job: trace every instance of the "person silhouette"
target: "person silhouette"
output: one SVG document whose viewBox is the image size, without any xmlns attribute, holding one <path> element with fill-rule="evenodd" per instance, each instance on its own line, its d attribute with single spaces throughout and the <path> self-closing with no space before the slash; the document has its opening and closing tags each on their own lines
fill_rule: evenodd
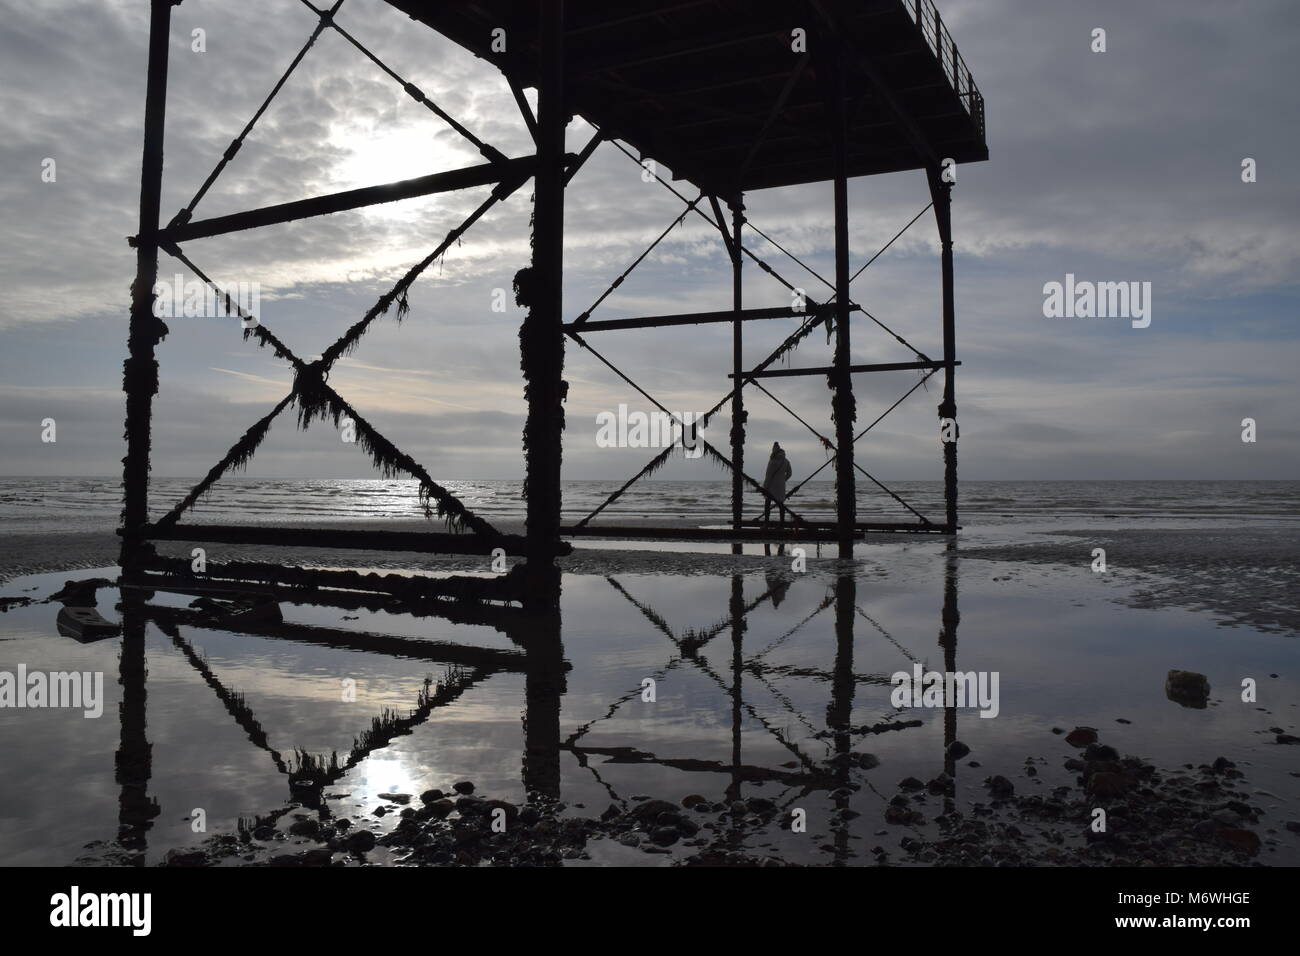
<svg viewBox="0 0 1300 956">
<path fill-rule="evenodd" d="M 792 474 L 792 468 L 783 449 L 778 442 L 774 442 L 762 486 L 769 496 L 766 500 L 763 521 L 764 525 L 769 524 L 773 500 L 777 503 L 780 524 L 784 525 L 785 509 L 783 504 L 786 494 L 786 483 Z"/>
</svg>

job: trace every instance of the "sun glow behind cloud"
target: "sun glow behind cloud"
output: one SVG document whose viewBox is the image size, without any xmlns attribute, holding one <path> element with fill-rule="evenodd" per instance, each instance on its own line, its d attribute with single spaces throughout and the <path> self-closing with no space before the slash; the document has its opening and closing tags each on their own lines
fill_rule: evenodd
<svg viewBox="0 0 1300 956">
<path fill-rule="evenodd" d="M 343 190 L 390 183 L 424 176 L 472 164 L 471 155 L 453 145 L 427 122 L 389 123 L 381 124 L 348 122 L 331 125 L 329 144 L 347 153 L 346 157 L 334 165 L 331 171 L 332 187 Z M 364 208 L 360 213 L 368 219 L 410 222 L 417 218 L 418 203 L 398 202 Z"/>
</svg>

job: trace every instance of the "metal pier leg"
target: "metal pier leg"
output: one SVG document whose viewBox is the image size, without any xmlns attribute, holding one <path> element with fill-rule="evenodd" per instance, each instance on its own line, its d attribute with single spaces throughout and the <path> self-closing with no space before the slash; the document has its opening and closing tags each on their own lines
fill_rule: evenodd
<svg viewBox="0 0 1300 956">
<path fill-rule="evenodd" d="M 743 216 L 743 203 L 740 194 L 731 205 L 733 240 L 732 246 L 733 304 L 737 317 L 733 322 L 733 369 L 735 388 L 732 396 L 731 419 L 731 443 L 733 467 L 732 472 L 732 520 L 733 530 L 738 531 L 742 528 L 743 514 L 745 419 L 742 378 L 743 368 L 743 322 L 739 315 L 742 309 L 742 261 L 741 249 Z M 732 547 L 733 553 L 743 553 L 743 544 L 737 543 Z"/>
<path fill-rule="evenodd" d="M 944 442 L 944 471 L 946 518 L 949 534 L 957 531 L 957 440 L 955 392 L 955 317 L 952 232 L 951 223 L 951 183 L 943 181 L 941 171 L 932 167 L 927 172 L 941 244 L 943 346 L 945 363 L 943 397 L 938 413 L 941 419 L 950 419 L 953 423 L 951 440 Z"/>
<path fill-rule="evenodd" d="M 834 71 L 835 115 L 832 120 L 832 137 L 835 170 L 834 183 L 835 262 L 836 280 L 836 324 L 832 403 L 836 429 L 836 470 L 838 547 L 840 559 L 852 558 L 856 519 L 856 487 L 853 462 L 855 404 L 850 370 L 850 286 L 847 192 L 847 95 L 843 65 L 837 63 Z"/>
<path fill-rule="evenodd" d="M 143 142 L 136 277 L 132 285 L 128 340 L 128 356 L 124 363 L 123 387 L 127 398 L 125 427 L 127 451 L 123 461 L 124 505 L 122 515 L 123 536 L 119 562 L 124 569 L 134 566 L 145 543 L 139 533 L 148 520 L 148 495 L 152 399 L 158 388 L 158 367 L 154 351 L 158 342 L 168 333 L 167 325 L 154 315 L 154 290 L 158 274 L 158 247 L 156 235 L 159 227 L 170 29 L 171 0 L 152 0 Z"/>
<path fill-rule="evenodd" d="M 563 381 L 564 342 L 562 302 L 565 170 L 564 139 L 567 123 L 563 84 L 563 0 L 539 0 L 541 55 L 537 119 L 539 160 L 535 182 L 532 264 L 529 277 L 528 312 L 521 330 L 521 349 L 528 407 L 525 429 L 529 601 L 540 608 L 558 600 L 558 573 L 553 554 L 559 535 L 561 511 L 561 471 L 564 400 L 568 385 Z"/>
</svg>

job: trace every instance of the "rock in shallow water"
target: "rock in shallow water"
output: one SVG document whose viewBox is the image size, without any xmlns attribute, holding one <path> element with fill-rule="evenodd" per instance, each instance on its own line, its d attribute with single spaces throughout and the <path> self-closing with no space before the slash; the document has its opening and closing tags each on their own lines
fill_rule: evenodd
<svg viewBox="0 0 1300 956">
<path fill-rule="evenodd" d="M 1082 748 L 1094 743 L 1098 740 L 1098 735 L 1096 729 L 1089 727 L 1078 726 L 1067 735 L 1065 739 L 1068 744 L 1074 747 Z"/>
<path fill-rule="evenodd" d="M 1204 709 L 1207 705 L 1210 688 L 1208 680 L 1204 674 L 1174 669 L 1168 672 L 1166 680 L 1165 690 L 1167 698 L 1185 707 L 1196 709 Z"/>
<path fill-rule="evenodd" d="M 1008 779 L 1001 775 L 994 775 L 986 778 L 985 785 L 995 797 L 1007 797 L 1013 794 L 1015 789 L 1013 783 Z"/>
<path fill-rule="evenodd" d="M 354 852 L 367 852 L 375 847 L 376 843 L 376 837 L 374 833 L 368 830 L 360 830 L 351 834 L 344 840 L 344 844 L 347 849 Z"/>
<path fill-rule="evenodd" d="M 678 841 L 680 835 L 675 827 L 669 826 L 664 826 L 653 829 L 650 835 L 652 841 L 659 846 L 668 846 Z"/>
</svg>

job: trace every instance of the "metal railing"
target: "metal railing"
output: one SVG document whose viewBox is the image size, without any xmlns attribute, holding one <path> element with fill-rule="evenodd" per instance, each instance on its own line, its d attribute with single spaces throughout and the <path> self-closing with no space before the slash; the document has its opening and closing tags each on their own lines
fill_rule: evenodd
<svg viewBox="0 0 1300 956">
<path fill-rule="evenodd" d="M 930 48 L 935 55 L 945 76 L 969 115 L 975 120 L 982 137 L 985 129 L 984 100 L 974 82 L 972 74 L 959 53 L 955 44 L 932 0 L 902 0 Z"/>
</svg>

